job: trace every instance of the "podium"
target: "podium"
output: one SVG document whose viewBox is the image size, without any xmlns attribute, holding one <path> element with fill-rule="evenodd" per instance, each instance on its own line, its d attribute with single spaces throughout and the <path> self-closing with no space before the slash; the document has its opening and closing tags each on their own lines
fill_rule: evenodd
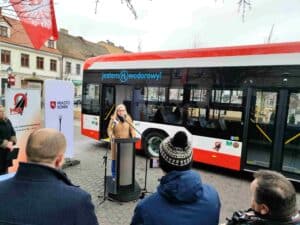
<svg viewBox="0 0 300 225">
<path fill-rule="evenodd" d="M 141 189 L 139 185 L 135 180 L 135 142 L 139 139 L 133 138 L 127 139 L 114 139 L 114 143 L 116 148 L 116 178 L 114 181 L 111 176 L 107 177 L 108 182 L 107 183 L 108 196 L 111 198 L 121 202 L 125 202 L 135 200 L 140 197 Z"/>
</svg>

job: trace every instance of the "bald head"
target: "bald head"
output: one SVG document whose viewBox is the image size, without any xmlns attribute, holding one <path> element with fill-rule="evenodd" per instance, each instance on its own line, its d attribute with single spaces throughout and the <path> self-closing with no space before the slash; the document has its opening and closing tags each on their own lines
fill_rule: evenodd
<svg viewBox="0 0 300 225">
<path fill-rule="evenodd" d="M 27 157 L 29 162 L 44 163 L 52 164 L 56 159 L 59 156 L 63 155 L 65 151 L 66 147 L 66 140 L 63 134 L 54 129 L 47 128 L 43 128 L 35 131 L 32 133 L 30 135 L 27 142 L 26 151 Z"/>
</svg>

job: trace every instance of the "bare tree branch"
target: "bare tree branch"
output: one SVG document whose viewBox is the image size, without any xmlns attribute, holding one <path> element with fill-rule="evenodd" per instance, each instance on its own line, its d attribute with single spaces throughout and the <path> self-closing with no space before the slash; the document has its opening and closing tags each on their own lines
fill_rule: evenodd
<svg viewBox="0 0 300 225">
<path fill-rule="evenodd" d="M 131 2 L 131 0 L 125 0 L 127 6 L 134 16 L 135 19 L 139 18 L 138 17 L 136 11 Z M 121 0 L 121 3 L 123 3 L 123 0 Z"/>
<path fill-rule="evenodd" d="M 239 0 L 238 4 L 239 10 L 240 13 L 242 9 L 242 19 L 244 23 L 245 20 L 246 12 L 247 10 L 251 10 L 251 5 L 252 7 L 251 0 Z"/>
<path fill-rule="evenodd" d="M 97 1 L 94 3 L 96 3 L 95 8 L 95 14 L 97 14 L 97 10 L 99 2 L 99 0 L 95 0 Z"/>
</svg>

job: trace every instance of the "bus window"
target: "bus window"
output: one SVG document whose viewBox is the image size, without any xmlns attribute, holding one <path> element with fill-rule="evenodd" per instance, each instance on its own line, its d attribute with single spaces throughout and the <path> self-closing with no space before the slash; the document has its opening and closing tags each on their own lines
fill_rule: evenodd
<svg viewBox="0 0 300 225">
<path fill-rule="evenodd" d="M 91 114 L 95 114 L 99 115 L 100 113 L 99 90 L 99 84 L 84 84 L 83 87 L 83 93 L 82 108 L 82 112 L 84 113 Z"/>
<path fill-rule="evenodd" d="M 243 92 L 240 90 L 213 90 L 212 93 L 212 102 L 226 104 L 236 104 L 241 105 L 242 103 Z"/>
<path fill-rule="evenodd" d="M 256 96 L 256 103 L 255 107 L 254 118 L 251 118 L 256 122 L 254 123 L 267 124 L 273 123 L 274 117 L 275 116 L 274 113 L 276 109 L 277 95 L 277 93 L 275 92 L 267 92 L 257 91 Z"/>
<path fill-rule="evenodd" d="M 181 89 L 177 88 L 179 89 L 169 89 L 169 101 L 175 100 L 176 101 L 182 101 L 183 99 L 183 91 L 182 87 Z"/>
<path fill-rule="evenodd" d="M 147 87 L 143 90 L 145 90 L 144 100 L 147 101 L 153 101 L 164 102 L 165 100 L 165 95 L 166 89 L 161 87 Z"/>
<path fill-rule="evenodd" d="M 142 119 L 145 121 L 153 122 L 157 122 L 164 123 L 164 118 L 162 114 L 164 102 L 165 102 L 165 98 L 166 88 L 162 87 L 145 87 L 144 90 L 144 112 L 145 110 L 144 115 Z"/>
<path fill-rule="evenodd" d="M 208 98 L 208 91 L 205 89 L 191 89 L 190 101 L 195 102 L 207 102 Z"/>
<path fill-rule="evenodd" d="M 243 92 L 239 90 L 232 90 L 230 103 L 233 104 L 237 104 L 241 105 L 242 104 Z"/>
</svg>

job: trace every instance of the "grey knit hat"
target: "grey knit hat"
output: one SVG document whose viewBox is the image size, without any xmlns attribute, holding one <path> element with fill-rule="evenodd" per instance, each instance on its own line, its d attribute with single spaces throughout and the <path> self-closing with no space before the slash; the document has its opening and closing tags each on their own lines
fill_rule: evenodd
<svg viewBox="0 0 300 225">
<path fill-rule="evenodd" d="M 189 165 L 191 164 L 192 158 L 192 152 L 191 145 L 188 141 L 188 139 L 186 133 L 182 131 L 178 131 L 174 136 L 175 137 L 169 137 L 167 138 L 161 143 L 160 148 L 160 158 L 175 169 L 178 168 L 180 171 L 180 168 L 184 168 Z"/>
</svg>

